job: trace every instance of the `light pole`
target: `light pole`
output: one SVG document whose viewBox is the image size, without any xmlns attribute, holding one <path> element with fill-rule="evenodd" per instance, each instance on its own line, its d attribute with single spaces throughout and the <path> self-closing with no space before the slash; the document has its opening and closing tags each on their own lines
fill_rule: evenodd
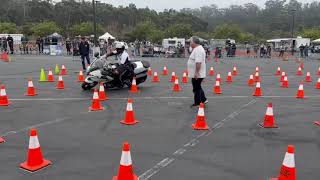
<svg viewBox="0 0 320 180">
<path fill-rule="evenodd" d="M 94 41 L 93 39 L 94 43 L 94 46 L 97 47 L 97 34 L 96 19 L 96 3 L 100 2 L 101 1 L 92 0 L 93 10 L 93 25 L 94 37 Z"/>
<path fill-rule="evenodd" d="M 290 11 L 292 14 L 292 20 L 291 31 L 292 45 L 292 53 L 291 51 L 292 55 L 294 55 L 294 51 L 295 45 L 296 42 L 293 40 L 294 36 L 294 32 L 295 20 L 295 14 L 297 10 L 295 9 L 291 9 Z"/>
</svg>

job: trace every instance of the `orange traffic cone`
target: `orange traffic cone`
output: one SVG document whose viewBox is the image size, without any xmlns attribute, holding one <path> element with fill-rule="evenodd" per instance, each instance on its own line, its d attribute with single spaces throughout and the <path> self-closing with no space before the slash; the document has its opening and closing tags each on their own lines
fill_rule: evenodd
<svg viewBox="0 0 320 180">
<path fill-rule="evenodd" d="M 31 129 L 30 133 L 29 146 L 28 151 L 28 155 L 27 160 L 23 163 L 19 164 L 21 168 L 29 171 L 34 172 L 48 166 L 52 164 L 49 160 L 44 159 L 42 153 L 38 138 L 37 133 L 38 132 L 34 129 Z"/>
<path fill-rule="evenodd" d="M 179 80 L 177 76 L 175 79 L 175 82 L 173 88 L 173 92 L 177 92 L 181 91 L 179 84 Z"/>
<path fill-rule="evenodd" d="M 237 76 L 238 75 L 237 71 L 237 67 L 235 66 L 234 65 L 232 75 L 235 76 Z"/>
<path fill-rule="evenodd" d="M 214 93 L 217 94 L 222 94 L 222 92 L 220 87 L 220 83 L 217 79 L 215 85 L 215 86 L 213 90 Z"/>
<path fill-rule="evenodd" d="M 2 85 L 0 91 L 0 106 L 8 106 L 10 103 L 8 97 L 6 93 L 5 87 L 6 86 Z"/>
<path fill-rule="evenodd" d="M 172 73 L 171 77 L 170 82 L 174 83 L 176 78 L 176 76 L 175 72 L 172 72 Z"/>
<path fill-rule="evenodd" d="M 220 81 L 219 82 L 221 85 L 221 76 L 219 72 L 216 76 L 216 81 Z"/>
<path fill-rule="evenodd" d="M 83 72 L 81 69 L 79 72 L 78 78 L 78 82 L 84 82 L 84 77 Z"/>
<path fill-rule="evenodd" d="M 57 85 L 57 89 L 62 89 L 60 90 L 65 89 L 64 82 L 62 76 L 63 75 L 59 75 L 58 84 Z"/>
<path fill-rule="evenodd" d="M 255 82 L 261 82 L 260 76 L 258 71 L 256 71 L 255 76 L 254 78 Z"/>
<path fill-rule="evenodd" d="M 204 104 L 202 103 L 201 102 L 199 108 L 198 113 L 195 124 L 192 124 L 192 126 L 194 130 L 208 130 L 209 128 L 207 124 L 206 123 L 206 119 L 204 109 Z"/>
<path fill-rule="evenodd" d="M 320 126 L 320 121 L 315 121 L 315 123 L 314 121 L 315 125 Z"/>
<path fill-rule="evenodd" d="M 0 137 L 0 143 L 4 143 L 5 141 L 6 140 L 2 137 Z"/>
<path fill-rule="evenodd" d="M 61 70 L 61 75 L 67 75 L 67 70 L 65 66 L 66 65 L 62 65 Z"/>
<path fill-rule="evenodd" d="M 36 96 L 36 94 L 37 96 L 36 91 L 33 84 L 32 79 L 30 79 L 29 78 L 28 83 L 27 93 L 25 93 L 25 96 Z"/>
<path fill-rule="evenodd" d="M 154 72 L 154 74 L 152 82 L 156 83 L 161 81 L 159 80 L 157 72 Z"/>
<path fill-rule="evenodd" d="M 283 82 L 286 75 L 286 73 L 284 72 L 282 72 L 280 80 L 280 82 Z"/>
<path fill-rule="evenodd" d="M 168 75 L 168 71 L 166 66 L 164 66 L 162 74 L 163 76 L 167 76 Z"/>
<path fill-rule="evenodd" d="M 152 76 L 152 68 L 150 67 L 149 66 L 147 74 L 148 76 Z"/>
<path fill-rule="evenodd" d="M 282 81 L 282 86 L 280 87 L 287 88 L 288 88 L 288 80 L 287 76 L 285 76 L 283 82 Z"/>
<path fill-rule="evenodd" d="M 99 97 L 99 93 L 97 89 L 95 89 L 93 94 L 93 98 L 91 107 L 89 107 L 89 111 L 100 111 L 104 110 L 104 107 L 102 107 L 100 101 Z"/>
<path fill-rule="evenodd" d="M 262 96 L 261 86 L 260 82 L 257 82 L 255 91 L 253 95 L 254 96 Z"/>
<path fill-rule="evenodd" d="M 300 66 L 303 70 L 304 68 L 304 64 L 305 63 L 301 62 Z"/>
<path fill-rule="evenodd" d="M 183 73 L 182 83 L 188 83 L 188 78 L 186 72 Z"/>
<path fill-rule="evenodd" d="M 126 111 L 125 119 L 120 121 L 122 124 L 129 125 L 133 125 L 139 122 L 140 121 L 135 120 L 133 108 L 133 104 L 132 106 L 133 102 L 132 99 L 128 99 L 128 101 Z"/>
<path fill-rule="evenodd" d="M 234 81 L 232 81 L 232 76 L 231 72 L 228 72 L 228 74 L 226 82 L 230 83 Z"/>
<path fill-rule="evenodd" d="M 302 69 L 299 65 L 298 69 L 298 73 L 297 71 L 296 75 L 301 76 L 303 75 L 302 70 Z"/>
<path fill-rule="evenodd" d="M 51 68 L 50 67 L 48 74 L 48 78 L 47 82 L 54 82 L 54 78 L 53 73 Z"/>
<path fill-rule="evenodd" d="M 279 174 L 278 178 L 270 178 L 270 180 L 296 180 L 296 172 L 295 163 L 294 150 L 294 146 L 290 145 L 288 145 L 288 148 L 284 158 L 280 172 L 280 176 Z"/>
<path fill-rule="evenodd" d="M 107 98 L 105 91 L 104 84 L 103 82 L 100 82 L 99 91 L 99 100 L 102 101 L 108 100 L 108 96 Z"/>
<path fill-rule="evenodd" d="M 2 54 L 2 58 L 4 62 L 9 62 L 9 56 L 7 52 L 5 52 Z"/>
<path fill-rule="evenodd" d="M 256 73 L 257 72 L 261 71 L 260 70 L 258 66 L 255 68 Z"/>
<path fill-rule="evenodd" d="M 312 82 L 310 72 L 307 72 L 305 80 L 305 82 Z"/>
<path fill-rule="evenodd" d="M 304 87 L 302 83 L 299 85 L 299 87 L 296 98 L 298 98 L 303 99 L 304 97 Z"/>
<path fill-rule="evenodd" d="M 120 167 L 118 172 L 118 176 L 114 176 L 112 180 L 138 180 L 138 177 L 134 174 L 130 150 L 130 146 L 128 142 L 125 142 L 123 145 L 122 153 L 120 163 Z"/>
<path fill-rule="evenodd" d="M 138 87 L 136 83 L 136 79 L 137 78 L 133 77 L 132 83 L 130 91 L 132 93 L 138 93 L 139 92 Z"/>
<path fill-rule="evenodd" d="M 209 74 L 210 76 L 214 76 L 214 68 L 212 67 L 210 67 L 210 71 Z"/>
<path fill-rule="evenodd" d="M 280 76 L 281 74 L 281 69 L 278 65 L 277 72 L 275 74 L 276 76 Z"/>
<path fill-rule="evenodd" d="M 319 77 L 316 85 L 316 89 L 320 89 L 320 79 Z"/>
<path fill-rule="evenodd" d="M 318 74 L 320 77 L 320 66 L 318 69 Z"/>
<path fill-rule="evenodd" d="M 253 75 L 250 75 L 248 82 L 248 86 L 254 86 L 255 82 L 253 78 Z"/>
<path fill-rule="evenodd" d="M 277 128 L 277 125 L 275 125 L 274 115 L 273 112 L 273 108 L 272 103 L 269 103 L 267 108 L 264 120 L 264 123 L 262 124 L 263 123 L 259 124 L 259 125 L 264 128 Z"/>
</svg>

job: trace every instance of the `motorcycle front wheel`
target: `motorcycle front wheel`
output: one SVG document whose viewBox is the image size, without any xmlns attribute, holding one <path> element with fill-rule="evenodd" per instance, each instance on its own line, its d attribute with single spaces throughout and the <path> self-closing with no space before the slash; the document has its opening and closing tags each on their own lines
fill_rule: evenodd
<svg viewBox="0 0 320 180">
<path fill-rule="evenodd" d="M 89 83 L 85 82 L 82 84 L 82 89 L 85 90 L 90 90 L 98 84 L 98 82 Z"/>
</svg>

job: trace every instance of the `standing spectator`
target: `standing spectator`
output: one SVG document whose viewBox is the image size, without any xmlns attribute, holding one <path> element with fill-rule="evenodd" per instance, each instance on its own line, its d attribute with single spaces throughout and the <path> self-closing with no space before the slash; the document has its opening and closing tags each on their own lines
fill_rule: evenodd
<svg viewBox="0 0 320 180">
<path fill-rule="evenodd" d="M 8 34 L 7 41 L 9 46 L 10 52 L 12 55 L 14 52 L 13 45 L 14 41 L 12 37 L 9 35 Z"/>
<path fill-rule="evenodd" d="M 254 58 L 258 58 L 258 54 L 259 46 L 257 43 L 255 46 L 254 44 Z"/>
<path fill-rule="evenodd" d="M 268 44 L 267 49 L 267 57 L 270 58 L 271 58 L 272 54 L 271 56 L 272 52 L 272 49 L 270 44 Z"/>
<path fill-rule="evenodd" d="M 7 52 L 7 40 L 4 36 L 2 39 L 2 47 L 4 52 Z"/>
<path fill-rule="evenodd" d="M 86 71 L 85 59 L 86 59 L 88 64 L 90 64 L 89 51 L 90 53 L 90 46 L 88 42 L 84 36 L 83 38 L 82 36 L 81 41 L 79 45 L 79 50 L 82 62 L 83 70 Z"/>
<path fill-rule="evenodd" d="M 71 45 L 72 47 L 71 42 L 69 38 L 67 38 L 66 43 L 67 55 L 71 55 L 72 54 L 71 51 Z"/>
<path fill-rule="evenodd" d="M 29 54 L 28 51 L 28 38 L 24 36 L 22 36 L 21 39 L 22 44 L 23 48 L 23 50 L 24 54 Z"/>
<path fill-rule="evenodd" d="M 206 53 L 204 49 L 200 44 L 200 41 L 198 37 L 195 36 L 191 38 L 191 46 L 193 49 L 188 61 L 188 73 L 189 78 L 192 78 L 192 82 L 194 97 L 194 102 L 191 107 L 193 107 L 197 106 L 201 103 L 208 103 L 203 90 L 201 86 L 201 84 L 203 80 L 206 76 L 206 61 L 205 63 L 206 57 Z"/>
<path fill-rule="evenodd" d="M 280 46 L 280 50 L 279 57 L 283 57 L 284 56 L 285 48 L 283 44 Z"/>
<path fill-rule="evenodd" d="M 300 57 L 303 58 L 304 56 L 304 51 L 305 47 L 302 43 L 299 47 L 300 53 Z"/>
<path fill-rule="evenodd" d="M 36 41 L 36 45 L 38 46 L 38 53 L 41 54 L 42 54 L 41 47 L 42 46 L 41 43 L 41 39 L 39 36 Z"/>
<path fill-rule="evenodd" d="M 248 43 L 244 46 L 246 47 L 246 52 L 248 57 L 250 57 L 250 45 Z"/>
<path fill-rule="evenodd" d="M 232 43 L 232 47 L 231 45 L 232 51 L 231 50 L 232 54 L 232 57 L 235 57 L 236 55 L 236 50 L 237 48 L 235 43 Z"/>
<path fill-rule="evenodd" d="M 309 52 L 309 47 L 307 43 L 304 48 L 304 55 L 307 59 Z"/>
</svg>

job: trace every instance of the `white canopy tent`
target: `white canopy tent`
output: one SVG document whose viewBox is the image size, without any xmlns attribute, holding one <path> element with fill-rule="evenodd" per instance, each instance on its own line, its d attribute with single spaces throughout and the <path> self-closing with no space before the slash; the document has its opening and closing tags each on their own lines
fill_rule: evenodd
<svg viewBox="0 0 320 180">
<path fill-rule="evenodd" d="M 314 43 L 320 43 L 320 39 L 316 39 L 316 40 L 311 41 Z"/>
<path fill-rule="evenodd" d="M 107 32 L 106 33 L 98 38 L 101 40 L 106 40 L 110 39 L 114 40 L 116 38 L 114 37 L 110 34 Z"/>
</svg>

